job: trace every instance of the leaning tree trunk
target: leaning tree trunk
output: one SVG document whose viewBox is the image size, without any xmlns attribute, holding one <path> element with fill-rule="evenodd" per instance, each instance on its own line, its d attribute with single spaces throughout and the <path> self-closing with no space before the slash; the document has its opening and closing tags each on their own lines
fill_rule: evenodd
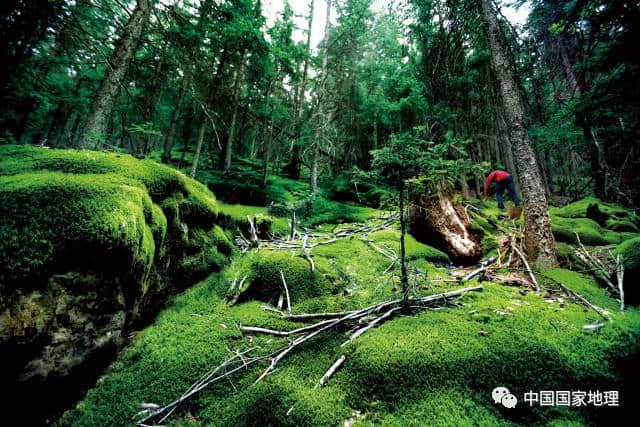
<svg viewBox="0 0 640 427">
<path fill-rule="evenodd" d="M 481 0 L 482 15 L 485 25 L 485 30 L 491 49 L 493 67 L 498 81 L 515 162 L 524 199 L 525 225 L 525 245 L 529 259 L 541 266 L 551 266 L 557 264 L 554 245 L 554 240 L 551 229 L 544 185 L 532 146 L 530 142 L 525 124 L 524 104 L 516 78 L 515 65 L 497 20 L 496 15 L 490 0 Z"/>
<path fill-rule="evenodd" d="M 106 135 L 107 128 L 116 95 L 128 68 L 130 60 L 133 56 L 142 32 L 149 18 L 151 6 L 149 0 L 137 0 L 137 4 L 109 61 L 106 72 L 96 96 L 92 104 L 91 111 L 80 131 L 80 147 L 85 148 L 94 148 L 98 146 L 100 139 Z"/>
<path fill-rule="evenodd" d="M 414 187 L 409 188 L 409 226 L 411 233 L 416 239 L 439 249 L 448 254 L 452 261 L 458 264 L 469 265 L 476 263 L 482 256 L 481 235 L 467 229 L 471 222 L 464 208 L 459 205 L 454 205 L 450 196 L 444 192 L 432 195 Z"/>
</svg>

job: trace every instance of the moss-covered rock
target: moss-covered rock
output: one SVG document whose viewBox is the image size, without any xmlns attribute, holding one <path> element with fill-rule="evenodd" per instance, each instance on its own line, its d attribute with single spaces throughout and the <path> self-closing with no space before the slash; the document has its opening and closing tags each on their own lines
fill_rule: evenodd
<svg viewBox="0 0 640 427">
<path fill-rule="evenodd" d="M 633 211 L 617 205 L 603 202 L 594 197 L 588 197 L 562 207 L 551 209 L 551 219 L 554 236 L 560 241 L 574 243 L 578 243 L 575 234 L 577 232 L 583 244 L 596 246 L 597 245 L 617 244 L 626 239 L 633 233 L 637 233 L 640 222 Z"/>
<path fill-rule="evenodd" d="M 29 146 L 0 146 L 0 305 L 0 351 L 4 354 L 20 355 L 2 366 L 8 378 L 47 383 L 64 378 L 105 349 L 117 347 L 122 343 L 121 334 L 133 324 L 147 318 L 164 305 L 166 297 L 221 268 L 233 247 L 218 224 L 218 209 L 214 195 L 204 186 L 169 167 L 123 155 L 86 151 L 49 149 Z"/>
</svg>

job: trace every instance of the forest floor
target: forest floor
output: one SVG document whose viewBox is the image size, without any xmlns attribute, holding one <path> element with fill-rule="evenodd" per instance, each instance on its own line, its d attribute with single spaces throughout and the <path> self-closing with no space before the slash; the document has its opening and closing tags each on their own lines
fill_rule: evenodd
<svg viewBox="0 0 640 427">
<path fill-rule="evenodd" d="M 552 219 L 563 267 L 534 272 L 543 291 L 484 279 L 480 275 L 463 284 L 449 280 L 464 269 L 451 264 L 444 253 L 407 236 L 407 255 L 410 265 L 412 294 L 423 296 L 482 284 L 484 291 L 464 294 L 457 305 L 396 317 L 341 347 L 348 336 L 343 332 L 330 330 L 305 343 L 282 360 L 275 371 L 260 382 L 253 384 L 269 363 L 256 364 L 211 385 L 183 404 L 164 422 L 177 425 L 507 425 L 520 424 L 587 425 L 622 418 L 637 395 L 628 377 L 637 364 L 640 346 L 640 311 L 633 306 L 620 313 L 618 302 L 591 276 L 577 269 L 573 253 L 576 231 L 584 244 L 606 248 L 639 235 L 634 218 L 615 206 L 601 205 L 611 218 L 601 225 L 585 216 L 588 200 L 552 210 Z M 400 296 L 399 267 L 380 251 L 399 253 L 399 223 L 392 226 L 340 239 L 305 251 L 301 249 L 277 250 L 270 248 L 237 250 L 227 267 L 172 299 L 153 324 L 135 334 L 130 344 L 75 408 L 66 412 L 59 423 L 85 425 L 120 425 L 134 423 L 143 403 L 166 404 L 179 397 L 204 374 L 238 352 L 250 349 L 263 355 L 287 343 L 290 338 L 242 332 L 244 326 L 291 330 L 301 326 L 263 308 L 277 305 L 283 290 L 280 271 L 287 281 L 293 313 L 331 312 L 356 309 Z M 365 224 L 382 224 L 392 212 L 325 198 L 299 225 L 311 233 L 330 235 Z M 222 194 L 218 185 L 221 212 L 227 217 L 227 233 L 247 235 L 247 216 L 258 218 L 271 233 L 288 236 L 288 218 L 271 215 L 268 206 L 239 205 L 237 190 Z M 619 391 L 621 406 L 542 406 L 521 401 L 526 391 Z M 269 188 L 280 202 L 294 203 L 307 183 L 271 177 Z M 483 219 L 475 219 L 473 227 L 484 231 L 485 259 L 496 254 L 500 235 Z M 560 284 L 611 313 L 607 322 L 597 312 L 557 294 Z M 491 394 L 494 387 L 507 387 L 520 401 L 513 409 L 494 403 Z M 322 387 L 317 386 L 324 373 L 343 354 L 346 362 Z M 499 214 L 494 202 L 481 205 L 483 211 L 494 218 Z M 216 179 L 203 173 L 205 183 Z M 496 268 L 497 273 L 514 273 Z M 313 272 L 308 257 L 313 258 Z"/>
</svg>

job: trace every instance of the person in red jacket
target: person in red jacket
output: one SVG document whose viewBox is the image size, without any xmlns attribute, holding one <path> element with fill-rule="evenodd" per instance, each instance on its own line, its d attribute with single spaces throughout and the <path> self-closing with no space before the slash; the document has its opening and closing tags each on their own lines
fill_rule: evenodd
<svg viewBox="0 0 640 427">
<path fill-rule="evenodd" d="M 484 189 L 484 198 L 488 198 L 488 191 L 493 181 L 496 181 L 496 197 L 499 209 L 503 210 L 505 209 L 503 201 L 503 194 L 506 188 L 508 190 L 516 207 L 519 205 L 519 199 L 512 176 L 508 172 L 501 170 L 493 170 L 487 178 Z"/>
</svg>

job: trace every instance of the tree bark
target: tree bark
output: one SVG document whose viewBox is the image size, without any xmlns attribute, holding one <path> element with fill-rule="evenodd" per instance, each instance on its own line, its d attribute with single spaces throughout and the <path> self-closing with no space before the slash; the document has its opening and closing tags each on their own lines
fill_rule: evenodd
<svg viewBox="0 0 640 427">
<path fill-rule="evenodd" d="M 576 121 L 582 131 L 586 146 L 592 175 L 594 180 L 594 191 L 596 195 L 601 198 L 606 198 L 606 166 L 602 148 L 599 144 L 594 135 L 591 123 L 591 114 L 587 111 L 580 111 L 576 110 L 575 115 Z M 573 96 L 581 96 L 587 88 L 584 78 L 578 78 L 573 69 L 573 65 L 567 50 L 567 43 L 565 37 L 557 37 L 554 40 L 559 52 L 563 68 Z"/>
<path fill-rule="evenodd" d="M 408 308 L 408 278 L 406 264 L 406 254 L 405 243 L 406 225 L 404 203 L 404 183 L 401 179 L 399 189 L 399 198 L 400 222 L 401 226 L 400 247 L 401 278 L 403 298 L 403 304 L 405 308 Z"/>
<path fill-rule="evenodd" d="M 163 148 L 162 163 L 170 163 L 171 157 L 171 152 L 173 145 L 173 143 L 177 129 L 177 125 L 190 79 L 185 75 L 183 77 L 177 102 L 172 114 L 168 131 L 163 144 Z"/>
<path fill-rule="evenodd" d="M 317 97 L 317 101 L 316 120 L 313 134 L 312 143 L 313 154 L 310 178 L 310 191 L 312 195 L 316 193 L 317 189 L 318 170 L 320 151 L 318 146 L 320 137 L 321 129 L 323 125 L 325 87 L 328 71 L 329 29 L 330 31 L 330 17 L 332 0 L 326 0 L 326 8 L 327 6 L 325 25 L 325 31 L 323 45 L 323 51 L 322 66 Z"/>
<path fill-rule="evenodd" d="M 308 74 L 309 60 L 308 56 L 304 59 L 302 80 L 297 91 L 294 118 L 294 132 L 295 138 L 291 153 L 291 157 L 286 169 L 287 175 L 292 179 L 300 179 L 300 174 L 301 152 L 299 142 L 301 136 L 303 108 Z M 311 0 L 310 6 L 310 10 L 308 18 L 308 27 L 306 45 L 306 51 L 307 55 L 311 55 L 311 37 L 315 0 Z"/>
<path fill-rule="evenodd" d="M 525 122 L 524 103 L 516 77 L 516 68 L 496 17 L 496 13 L 490 0 L 481 0 L 481 11 L 486 33 L 491 49 L 493 68 L 498 81 L 514 157 L 523 195 L 525 216 L 525 245 L 529 259 L 539 266 L 553 266 L 557 264 L 553 235 L 551 231 L 547 202 L 544 185 L 532 146 L 529 139 Z"/>
<path fill-rule="evenodd" d="M 233 93 L 233 108 L 232 117 L 227 140 L 225 146 L 223 168 L 225 172 L 230 170 L 231 166 L 233 150 L 233 141 L 235 134 L 235 129 L 237 121 L 238 109 L 238 101 L 244 70 L 245 53 L 243 51 L 238 68 L 236 71 Z"/>
<path fill-rule="evenodd" d="M 85 148 L 95 148 L 100 144 L 100 140 L 105 137 L 115 98 L 125 76 L 131 59 L 133 56 L 142 32 L 149 18 L 151 6 L 149 0 L 137 0 L 137 4 L 109 61 L 106 72 L 92 105 L 91 111 L 80 131 L 80 147 Z"/>
<path fill-rule="evenodd" d="M 204 139 L 206 133 L 207 121 L 210 119 L 207 110 L 214 100 L 218 92 L 219 87 L 221 84 L 223 71 L 230 54 L 228 50 L 225 47 L 221 55 L 215 75 L 211 83 L 208 96 L 203 106 L 202 105 L 203 112 L 199 130 L 198 139 L 190 173 L 191 178 L 195 177 L 197 170 L 200 153 L 201 153 Z"/>
</svg>

